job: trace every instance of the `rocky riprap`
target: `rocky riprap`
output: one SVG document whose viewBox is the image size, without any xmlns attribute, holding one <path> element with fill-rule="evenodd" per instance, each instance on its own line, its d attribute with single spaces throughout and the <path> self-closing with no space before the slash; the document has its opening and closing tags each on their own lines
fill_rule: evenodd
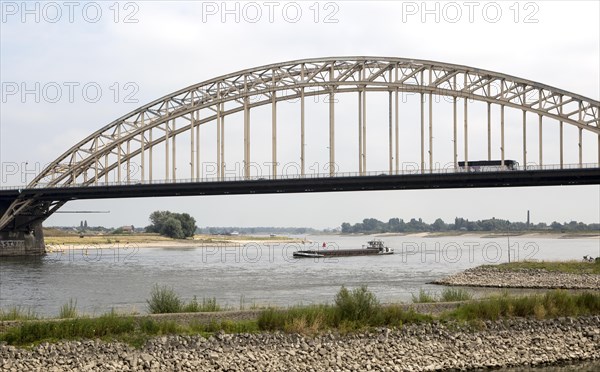
<svg viewBox="0 0 600 372">
<path fill-rule="evenodd" d="M 366 333 L 341 334 L 327 333 L 313 337 L 281 333 L 239 334 L 218 334 L 210 337 L 173 335 L 152 339 L 140 350 L 118 342 L 86 341 L 73 341 L 54 344 L 43 343 L 28 350 L 0 344 L 0 370 L 5 371 L 176 371 L 218 370 L 223 371 L 419 371 L 484 368 L 505 366 L 540 365 L 600 359 L 600 316 L 546 320 L 516 319 L 493 322 L 482 322 L 476 327 L 456 324 L 428 323 L 405 326 L 399 329 L 382 328 Z"/>
<path fill-rule="evenodd" d="M 541 269 L 527 269 L 501 270 L 495 267 L 483 266 L 479 266 L 461 272 L 439 280 L 433 281 L 433 284 L 456 286 L 523 288 L 578 289 L 589 289 L 600 290 L 600 275 L 596 274 L 581 274 L 557 272 L 553 272 Z"/>
</svg>

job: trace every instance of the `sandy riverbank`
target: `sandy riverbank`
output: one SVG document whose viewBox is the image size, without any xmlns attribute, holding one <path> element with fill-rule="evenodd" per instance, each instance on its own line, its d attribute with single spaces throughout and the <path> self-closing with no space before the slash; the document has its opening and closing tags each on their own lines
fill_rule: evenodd
<svg viewBox="0 0 600 372">
<path fill-rule="evenodd" d="M 312 244 L 310 240 L 297 239 L 284 237 L 260 237 L 248 236 L 230 237 L 206 235 L 197 235 L 192 239 L 180 240 L 146 234 L 134 235 L 88 235 L 81 238 L 72 235 L 66 236 L 46 236 L 46 250 L 50 252 L 68 249 L 76 249 L 97 248 L 108 249 L 117 247 L 122 248 L 126 247 L 139 248 L 190 248 L 222 246 L 227 247 L 249 244 Z M 500 234 L 485 232 L 423 232 L 419 233 L 387 233 L 364 235 L 366 234 L 340 234 L 340 236 L 364 236 L 367 240 L 369 236 L 382 239 L 389 237 L 428 238 L 462 237 L 483 239 L 488 238 L 504 239 L 508 236 L 512 237 L 536 239 L 600 239 L 600 235 L 590 234 L 531 233 L 517 234 Z"/>
<path fill-rule="evenodd" d="M 134 249 L 141 248 L 159 248 L 166 249 L 171 248 L 175 249 L 209 247 L 229 247 L 242 246 L 248 244 L 275 245 L 294 244 L 303 244 L 303 240 L 290 238 L 256 239 L 249 238 L 237 239 L 210 239 L 200 238 L 180 240 L 159 238 L 160 239 L 138 239 L 125 237 L 121 236 L 117 238 L 107 236 L 100 238 L 96 236 L 86 239 L 85 237 L 78 240 L 70 240 L 62 241 L 59 239 L 48 238 L 46 244 L 46 252 L 53 252 L 70 249 L 93 249 L 130 248 Z M 306 240 L 305 244 L 311 243 Z"/>
</svg>

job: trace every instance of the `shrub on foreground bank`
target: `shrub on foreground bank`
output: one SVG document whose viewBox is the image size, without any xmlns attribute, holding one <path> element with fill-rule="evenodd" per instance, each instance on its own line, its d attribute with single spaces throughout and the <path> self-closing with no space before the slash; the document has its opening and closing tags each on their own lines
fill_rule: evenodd
<svg viewBox="0 0 600 372">
<path fill-rule="evenodd" d="M 197 312 L 216 312 L 222 310 L 219 304 L 217 303 L 216 298 L 202 299 L 202 303 L 198 302 L 196 295 L 187 305 L 172 288 L 165 286 L 154 285 L 151 291 L 150 297 L 147 301 L 149 313 L 153 314 L 166 313 Z"/>
<path fill-rule="evenodd" d="M 345 302 L 335 304 L 304 307 L 294 307 L 287 309 L 269 309 L 262 312 L 258 319 L 258 325 L 261 330 L 280 330 L 290 332 L 312 333 L 328 329 L 352 330 L 366 327 L 387 326 L 401 326 L 402 324 L 427 322 L 436 320 L 451 321 L 497 320 L 502 318 L 519 317 L 534 317 L 538 319 L 571 316 L 600 315 L 600 292 L 581 292 L 575 293 L 559 290 L 549 291 L 544 294 L 524 296 L 512 296 L 507 293 L 476 301 L 464 302 L 455 309 L 435 317 L 418 313 L 401 305 L 395 304 L 382 306 L 378 303 L 372 294 L 362 287 L 349 293 L 343 286 L 336 298 L 345 297 Z M 462 298 L 466 296 L 463 292 L 457 293 L 452 292 L 441 298 Z M 362 309 L 349 312 L 348 309 Z M 364 298 L 371 298 L 366 303 Z"/>
<path fill-rule="evenodd" d="M 286 309 L 267 309 L 260 313 L 258 320 L 258 327 L 262 330 L 280 330 L 288 332 L 313 333 L 326 329 L 335 328 L 343 330 L 351 330 L 371 326 L 399 326 L 405 323 L 412 323 L 432 320 L 430 316 L 419 314 L 411 310 L 404 310 L 400 304 L 382 306 L 372 292 L 368 291 L 367 287 L 363 286 L 350 291 L 343 286 L 336 295 L 334 305 L 297 306 Z"/>
</svg>

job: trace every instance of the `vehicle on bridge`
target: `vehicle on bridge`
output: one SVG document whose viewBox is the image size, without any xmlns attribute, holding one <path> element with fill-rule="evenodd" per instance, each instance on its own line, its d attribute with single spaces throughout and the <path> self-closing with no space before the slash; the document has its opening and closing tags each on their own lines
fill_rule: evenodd
<svg viewBox="0 0 600 372">
<path fill-rule="evenodd" d="M 469 162 L 461 161 L 458 162 L 458 170 L 468 172 L 498 171 L 511 170 L 517 170 L 519 165 L 518 161 L 512 160 L 504 160 L 504 162 L 501 160 L 481 160 L 477 161 L 467 161 Z"/>
<path fill-rule="evenodd" d="M 394 250 L 384 245 L 383 241 L 379 240 L 373 240 L 368 242 L 367 246 L 360 249 L 327 249 L 325 243 L 323 243 L 323 249 L 315 250 L 307 250 L 297 251 L 293 253 L 293 257 L 298 258 L 310 258 L 333 257 L 361 256 L 374 255 L 389 255 L 394 253 Z"/>
</svg>

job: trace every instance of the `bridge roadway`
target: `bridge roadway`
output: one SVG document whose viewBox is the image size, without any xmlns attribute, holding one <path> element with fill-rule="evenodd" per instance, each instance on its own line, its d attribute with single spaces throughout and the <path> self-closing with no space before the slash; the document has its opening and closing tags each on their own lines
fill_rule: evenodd
<svg viewBox="0 0 600 372">
<path fill-rule="evenodd" d="M 43 201 L 66 201 L 84 199 L 155 197 L 209 195 L 288 193 L 378 190 L 477 188 L 503 187 L 576 185 L 585 185 L 600 184 L 600 168 L 573 168 L 567 169 L 522 170 L 508 171 L 478 172 L 436 173 L 390 175 L 348 176 L 264 179 L 190 182 L 174 182 L 132 183 L 126 184 L 77 186 L 41 188 L 7 189 L 0 190 L 0 201 L 13 200 L 20 196 Z"/>
</svg>

